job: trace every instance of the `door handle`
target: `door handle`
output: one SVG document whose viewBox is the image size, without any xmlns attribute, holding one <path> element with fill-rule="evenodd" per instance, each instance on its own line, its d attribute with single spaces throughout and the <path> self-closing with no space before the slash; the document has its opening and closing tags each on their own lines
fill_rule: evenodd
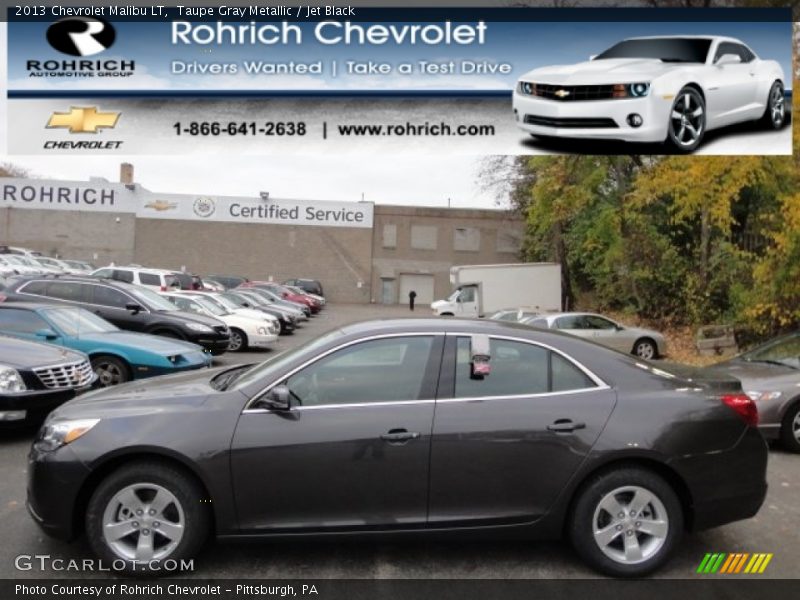
<svg viewBox="0 0 800 600">
<path fill-rule="evenodd" d="M 392 444 L 403 444 L 413 439 L 417 439 L 420 437 L 420 433 L 416 432 L 410 432 L 405 429 L 391 429 L 390 431 L 380 436 L 382 440 Z"/>
<path fill-rule="evenodd" d="M 557 433 L 570 433 L 576 430 L 586 428 L 586 424 L 581 422 L 574 422 L 569 419 L 559 419 L 547 426 L 547 430 Z"/>
</svg>

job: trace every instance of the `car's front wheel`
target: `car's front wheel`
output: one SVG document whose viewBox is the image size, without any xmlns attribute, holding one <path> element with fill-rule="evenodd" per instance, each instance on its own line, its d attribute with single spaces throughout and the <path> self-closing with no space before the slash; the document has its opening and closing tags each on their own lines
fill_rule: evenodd
<svg viewBox="0 0 800 600">
<path fill-rule="evenodd" d="M 675 98 L 669 117 L 668 136 L 668 142 L 675 149 L 682 153 L 691 153 L 700 145 L 706 130 L 706 109 L 704 99 L 697 89 L 693 87 L 684 87 Z"/>
<path fill-rule="evenodd" d="M 132 574 L 157 575 L 167 570 L 160 567 L 168 560 L 179 562 L 191 558 L 199 551 L 209 532 L 210 519 L 202 490 L 195 480 L 180 469 L 166 464 L 149 462 L 139 462 L 126 465 L 113 472 L 101 482 L 90 498 L 86 515 L 86 532 L 91 547 L 102 560 L 116 569 Z"/>
<path fill-rule="evenodd" d="M 94 371 L 97 376 L 96 387 L 107 387 L 127 382 L 130 378 L 130 368 L 123 360 L 113 356 L 107 355 L 100 355 L 91 358 L 91 364 Z"/>
<path fill-rule="evenodd" d="M 762 122 L 768 129 L 780 129 L 784 124 L 786 115 L 784 87 L 780 81 L 775 81 L 771 86 L 765 111 L 762 117 Z"/>
<path fill-rule="evenodd" d="M 231 328 L 230 331 L 230 338 L 228 350 L 232 352 L 242 351 L 246 350 L 248 346 L 247 337 L 245 333 L 239 329 Z"/>
<path fill-rule="evenodd" d="M 680 538 L 683 528 L 683 514 L 679 499 L 669 484 L 662 478 L 651 471 L 634 467 L 625 467 L 599 474 L 584 485 L 578 495 L 569 525 L 569 535 L 576 550 L 591 567 L 604 574 L 621 577 L 638 577 L 651 572 L 664 564 Z"/>
<path fill-rule="evenodd" d="M 658 354 L 656 343 L 649 339 L 644 338 L 639 340 L 634 344 L 633 353 L 640 358 L 647 360 L 657 358 Z"/>
<path fill-rule="evenodd" d="M 780 435 L 782 444 L 785 449 L 794 453 L 800 453 L 800 403 L 797 403 L 787 411 L 782 421 Z"/>
</svg>

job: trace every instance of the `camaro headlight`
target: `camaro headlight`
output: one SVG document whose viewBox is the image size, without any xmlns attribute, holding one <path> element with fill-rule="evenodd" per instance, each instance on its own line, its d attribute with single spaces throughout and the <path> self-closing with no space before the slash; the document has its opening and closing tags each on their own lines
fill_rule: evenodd
<svg viewBox="0 0 800 600">
<path fill-rule="evenodd" d="M 198 323 L 187 323 L 187 327 L 192 330 L 203 333 L 209 333 L 213 332 L 212 328 L 206 325 Z"/>
<path fill-rule="evenodd" d="M 635 82 L 637 83 L 623 84 L 617 84 L 613 86 L 613 98 L 638 98 L 647 96 L 649 94 L 650 86 L 649 82 Z"/>
<path fill-rule="evenodd" d="M 21 392 L 27 390 L 27 387 L 18 371 L 10 366 L 0 365 L 0 394 L 11 394 Z"/>
<path fill-rule="evenodd" d="M 764 392 L 760 391 L 746 391 L 745 393 L 751 400 L 756 401 L 764 401 L 775 400 L 781 397 L 782 393 L 783 392 L 777 391 Z"/>
<path fill-rule="evenodd" d="M 56 421 L 45 423 L 33 445 L 39 450 L 47 452 L 51 452 L 80 438 L 94 427 L 101 419 L 73 419 L 75 420 Z"/>
<path fill-rule="evenodd" d="M 521 81 L 518 84 L 518 91 L 523 94 L 528 95 L 533 95 L 535 88 L 535 84 L 529 82 Z"/>
</svg>

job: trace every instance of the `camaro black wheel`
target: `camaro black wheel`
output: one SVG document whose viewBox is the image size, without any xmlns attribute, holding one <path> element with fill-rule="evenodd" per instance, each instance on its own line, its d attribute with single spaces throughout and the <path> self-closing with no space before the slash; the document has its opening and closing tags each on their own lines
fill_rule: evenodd
<svg viewBox="0 0 800 600">
<path fill-rule="evenodd" d="M 706 125 L 706 113 L 704 100 L 701 95 L 694 87 L 684 87 L 675 98 L 669 118 L 668 137 L 670 144 L 680 152 L 689 153 L 695 150 L 700 144 L 705 133 Z"/>
<path fill-rule="evenodd" d="M 202 502 L 204 494 L 196 482 L 180 469 L 156 462 L 138 462 L 123 466 L 102 481 L 91 497 L 86 513 L 86 532 L 91 547 L 106 564 L 125 565 L 125 571 L 131 574 L 156 575 L 164 571 L 150 570 L 148 566 L 158 562 L 191 558 L 197 553 L 208 535 L 210 523 L 207 504 Z"/>
<path fill-rule="evenodd" d="M 231 328 L 230 331 L 230 339 L 229 343 L 228 350 L 233 352 L 246 350 L 248 345 L 246 335 L 243 331 L 236 329 Z"/>
<path fill-rule="evenodd" d="M 762 121 L 767 128 L 778 129 L 782 127 L 785 121 L 786 113 L 785 105 L 784 88 L 781 82 L 775 81 L 771 87 Z"/>
<path fill-rule="evenodd" d="M 105 355 L 102 355 L 91 358 L 91 365 L 97 377 L 96 385 L 99 387 L 106 387 L 119 384 L 126 382 L 130 379 L 130 370 L 127 364 L 123 360 L 116 357 Z"/>
<path fill-rule="evenodd" d="M 656 358 L 658 354 L 656 345 L 652 340 L 644 338 L 639 340 L 634 344 L 633 353 L 640 358 L 648 360 Z"/>
<path fill-rule="evenodd" d="M 665 563 L 680 537 L 683 529 L 683 515 L 679 499 L 668 483 L 659 476 L 647 470 L 634 467 L 627 467 L 597 475 L 583 486 L 575 503 L 568 530 L 571 541 L 579 555 L 593 568 L 604 574 L 621 577 L 638 577 L 653 571 Z"/>
<path fill-rule="evenodd" d="M 787 411 L 782 422 L 780 434 L 782 444 L 786 450 L 795 453 L 800 453 L 800 402 Z"/>
</svg>

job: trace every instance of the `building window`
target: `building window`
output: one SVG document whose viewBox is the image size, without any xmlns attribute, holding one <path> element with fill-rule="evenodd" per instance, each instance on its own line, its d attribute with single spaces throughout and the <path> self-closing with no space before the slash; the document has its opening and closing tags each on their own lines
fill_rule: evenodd
<svg viewBox="0 0 800 600">
<path fill-rule="evenodd" d="M 496 251 L 499 253 L 507 253 L 518 254 L 521 248 L 521 234 L 515 231 L 509 231 L 497 230 L 497 238 Z"/>
<path fill-rule="evenodd" d="M 455 251 L 478 252 L 480 249 L 480 242 L 481 238 L 480 233 L 480 229 L 476 228 L 458 227 L 454 229 L 453 248 Z"/>
<path fill-rule="evenodd" d="M 437 227 L 435 226 L 411 225 L 411 249 L 430 250 L 437 250 Z"/>
<path fill-rule="evenodd" d="M 383 248 L 396 248 L 397 244 L 397 226 L 394 224 L 383 224 L 382 245 Z"/>
</svg>

